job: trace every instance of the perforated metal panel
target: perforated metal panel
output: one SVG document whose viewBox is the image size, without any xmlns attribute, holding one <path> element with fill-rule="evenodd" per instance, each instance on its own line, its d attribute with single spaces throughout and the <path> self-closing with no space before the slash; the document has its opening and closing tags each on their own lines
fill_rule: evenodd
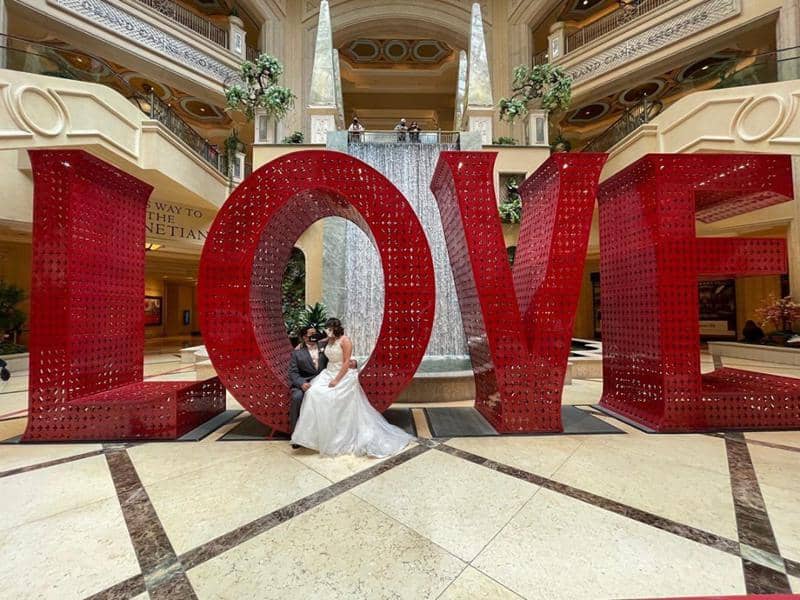
<svg viewBox="0 0 800 600">
<path fill-rule="evenodd" d="M 144 333 L 144 254 L 146 202 L 152 187 L 81 150 L 30 151 L 34 182 L 34 214 L 31 315 L 29 421 L 24 441 L 62 440 L 104 440 L 176 437 L 224 409 L 224 390 L 218 381 L 153 383 L 142 382 Z"/>
<path fill-rule="evenodd" d="M 523 213 L 513 273 L 508 263 L 493 185 L 493 168 L 496 152 L 442 152 L 431 187 L 439 205 L 476 381 L 476 407 L 499 432 L 561 431 L 561 397 L 599 177 L 607 156 L 603 154 L 555 154 L 521 185 Z"/>
<path fill-rule="evenodd" d="M 715 214 L 738 214 L 752 207 L 753 197 L 788 200 L 792 197 L 790 160 L 788 156 L 695 154 L 691 155 L 648 155 L 602 184 L 599 197 L 601 252 L 601 293 L 604 365 L 603 405 L 651 428 L 663 431 L 696 431 L 717 428 L 787 428 L 800 426 L 800 380 L 725 368 L 706 375 L 700 373 L 698 275 L 743 276 L 785 273 L 787 261 L 784 239 L 695 238 L 695 205 L 709 208 L 707 189 L 713 188 Z"/>
<path fill-rule="evenodd" d="M 312 223 L 324 217 L 337 216 L 356 222 L 375 243 L 381 258 L 385 287 L 384 316 L 376 348 L 360 373 L 360 381 L 372 404 L 380 411 L 387 409 L 412 378 L 424 354 L 431 333 L 435 307 L 435 285 L 432 260 L 425 234 L 410 204 L 387 179 L 367 164 L 346 154 L 324 150 L 310 150 L 287 154 L 261 167 L 237 188 L 217 215 L 207 237 L 200 266 L 200 321 L 209 355 L 226 388 L 260 421 L 280 431 L 288 431 L 288 367 L 291 351 L 281 312 L 281 281 L 293 244 Z"/>
</svg>

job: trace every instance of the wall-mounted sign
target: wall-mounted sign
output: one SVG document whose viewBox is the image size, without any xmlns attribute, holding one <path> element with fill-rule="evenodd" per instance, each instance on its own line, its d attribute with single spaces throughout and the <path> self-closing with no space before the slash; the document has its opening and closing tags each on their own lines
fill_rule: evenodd
<svg viewBox="0 0 800 600">
<path fill-rule="evenodd" d="M 146 236 L 148 240 L 163 240 L 167 242 L 173 242 L 203 245 L 211 223 L 215 215 L 213 211 L 157 200 L 150 199 L 148 203 L 146 219 Z"/>
</svg>

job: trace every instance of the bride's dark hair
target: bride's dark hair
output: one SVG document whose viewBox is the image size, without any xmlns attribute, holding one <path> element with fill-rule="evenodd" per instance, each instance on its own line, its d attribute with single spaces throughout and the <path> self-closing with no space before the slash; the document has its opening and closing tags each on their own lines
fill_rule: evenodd
<svg viewBox="0 0 800 600">
<path fill-rule="evenodd" d="M 340 320 L 336 318 L 330 318 L 325 322 L 324 326 L 326 329 L 328 328 L 332 329 L 333 334 L 336 338 L 340 337 L 344 334 L 344 330 L 342 324 Z"/>
</svg>

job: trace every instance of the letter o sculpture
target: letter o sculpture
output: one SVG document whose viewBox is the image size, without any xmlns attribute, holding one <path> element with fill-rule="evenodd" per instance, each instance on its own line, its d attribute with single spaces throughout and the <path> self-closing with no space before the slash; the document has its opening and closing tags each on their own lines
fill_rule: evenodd
<svg viewBox="0 0 800 600">
<path fill-rule="evenodd" d="M 289 403 L 288 365 L 292 348 L 286 332 L 282 312 L 281 283 L 294 243 L 314 221 L 336 215 L 356 223 L 373 241 L 381 258 L 385 286 L 384 313 L 377 346 L 359 375 L 361 383 L 372 405 L 379 411 L 387 409 L 412 378 L 424 354 L 432 329 L 435 307 L 435 280 L 431 255 L 424 231 L 408 201 L 390 181 L 370 166 L 347 154 L 325 150 L 291 152 L 261 167 L 236 188 L 217 215 L 205 243 L 200 264 L 199 287 L 200 323 L 210 358 L 225 387 L 255 418 L 277 431 L 289 431 L 288 407 Z"/>
</svg>

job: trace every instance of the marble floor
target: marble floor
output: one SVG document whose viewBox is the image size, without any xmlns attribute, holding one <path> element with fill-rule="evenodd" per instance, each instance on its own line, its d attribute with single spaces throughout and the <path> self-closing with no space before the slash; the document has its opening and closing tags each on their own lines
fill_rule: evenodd
<svg viewBox="0 0 800 600">
<path fill-rule="evenodd" d="M 650 436 L 606 416 L 595 415 L 624 431 L 620 434 L 429 439 L 423 436 L 403 453 L 386 461 L 351 457 L 326 459 L 283 442 L 223 441 L 219 439 L 248 416 L 244 412 L 199 442 L 103 444 L 0 445 L 0 598 L 226 598 L 571 599 L 689 597 L 800 593 L 800 432 Z M 26 422 L 26 373 L 17 373 L 0 387 L 0 441 L 21 434 Z M 154 380 L 188 379 L 194 371 L 167 348 L 156 348 L 146 356 L 145 375 Z M 565 389 L 564 400 L 592 413 L 603 386 L 600 380 L 577 380 Z"/>
</svg>

